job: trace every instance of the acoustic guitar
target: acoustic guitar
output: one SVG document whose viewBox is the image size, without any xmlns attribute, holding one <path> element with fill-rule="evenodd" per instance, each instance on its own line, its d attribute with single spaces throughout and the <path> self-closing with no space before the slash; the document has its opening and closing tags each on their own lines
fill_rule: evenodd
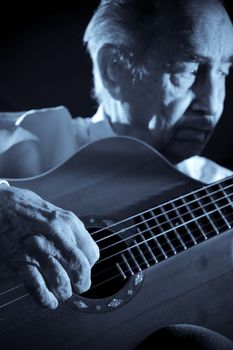
<svg viewBox="0 0 233 350">
<path fill-rule="evenodd" d="M 8 179 L 12 185 L 33 190 L 43 198 L 62 208 L 73 211 L 83 221 L 100 248 L 100 258 L 92 270 L 92 286 L 89 291 L 81 295 L 74 294 L 68 301 L 61 303 L 55 311 L 47 310 L 38 305 L 25 289 L 21 281 L 2 265 L 0 275 L 0 349 L 42 349 L 71 350 L 110 349 L 129 350 L 134 349 L 143 339 L 156 330 L 167 325 L 177 323 L 189 323 L 206 327 L 233 338 L 233 273 L 232 269 L 233 177 L 208 185 L 204 185 L 180 173 L 157 152 L 153 148 L 138 140 L 126 137 L 113 137 L 94 142 L 84 147 L 64 163 L 52 170 L 36 177 L 24 179 Z"/>
</svg>

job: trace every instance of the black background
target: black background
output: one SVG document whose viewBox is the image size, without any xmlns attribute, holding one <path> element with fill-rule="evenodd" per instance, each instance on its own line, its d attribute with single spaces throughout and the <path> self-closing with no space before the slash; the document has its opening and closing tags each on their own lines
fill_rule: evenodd
<svg viewBox="0 0 233 350">
<path fill-rule="evenodd" d="M 73 116 L 90 116 L 96 111 L 96 103 L 91 97 L 92 82 L 91 61 L 83 45 L 82 40 L 85 28 L 99 2 L 100 1 L 80 1 L 75 4 L 64 3 L 55 5 L 50 2 L 46 6 L 35 2 L 26 5 L 22 3 L 18 4 L 10 3 L 4 4 L 4 8 L 1 8 L 0 23 L 0 111 L 15 111 L 62 105 L 67 106 Z M 203 154 L 220 163 L 227 166 L 233 166 L 233 139 L 232 135 L 233 127 L 233 79 L 231 75 L 227 82 L 227 93 L 224 113 L 211 140 L 207 146 Z"/>
</svg>

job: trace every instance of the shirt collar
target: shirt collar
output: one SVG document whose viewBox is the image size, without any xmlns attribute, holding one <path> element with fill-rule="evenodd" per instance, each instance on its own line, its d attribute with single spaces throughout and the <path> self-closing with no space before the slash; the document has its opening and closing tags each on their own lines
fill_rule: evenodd
<svg viewBox="0 0 233 350">
<path fill-rule="evenodd" d="M 108 117 L 107 117 L 102 105 L 100 105 L 97 110 L 96 112 L 91 119 L 90 132 L 90 137 L 91 141 L 94 141 L 103 138 L 105 138 L 117 136 L 112 127 Z"/>
</svg>

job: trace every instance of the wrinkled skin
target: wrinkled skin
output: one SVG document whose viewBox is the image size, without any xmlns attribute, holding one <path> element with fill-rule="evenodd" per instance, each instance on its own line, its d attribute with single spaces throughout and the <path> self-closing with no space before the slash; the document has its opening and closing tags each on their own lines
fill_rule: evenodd
<svg viewBox="0 0 233 350">
<path fill-rule="evenodd" d="M 173 10 L 174 18 L 167 17 L 169 23 L 164 23 L 164 29 L 169 34 L 159 45 L 155 45 L 151 58 L 149 74 L 133 83 L 131 73 L 122 70 L 114 64 L 112 56 L 109 64 L 103 64 L 102 71 L 104 85 L 110 96 L 104 104 L 105 113 L 110 117 L 116 133 L 137 137 L 149 143 L 156 148 L 172 162 L 177 163 L 201 152 L 213 131 L 222 113 L 225 96 L 225 80 L 232 62 L 233 48 L 233 36 L 232 23 L 220 4 L 210 7 L 207 0 L 194 0 L 192 11 L 197 14 L 191 23 L 188 35 L 183 35 L 188 30 L 177 25 L 182 22 Z M 1 258 L 22 277 L 28 287 L 44 306 L 56 308 L 59 300 L 65 300 L 71 296 L 72 288 L 82 293 L 90 287 L 90 270 L 99 257 L 98 248 L 79 219 L 73 214 L 48 203 L 32 192 L 0 185 L 0 240 Z"/>
<path fill-rule="evenodd" d="M 111 97 L 104 100 L 104 108 L 112 123 L 113 128 L 118 133 L 135 137 L 143 140 L 150 144 L 162 153 L 167 159 L 176 164 L 192 156 L 200 154 L 208 141 L 222 114 L 225 100 L 225 81 L 232 65 L 233 45 L 233 29 L 231 21 L 221 4 L 216 1 L 198 0 L 189 2 L 189 6 L 186 10 L 185 15 L 176 10 L 176 2 L 169 3 L 172 8 L 166 11 L 172 15 L 166 15 L 162 27 L 163 36 L 160 41 L 153 43 L 150 50 L 149 64 L 147 63 L 147 74 L 133 82 L 130 72 L 112 63 L 113 58 L 107 63 L 103 61 L 100 55 L 99 60 L 103 83 Z M 187 24 L 186 15 L 190 18 Z"/>
<path fill-rule="evenodd" d="M 99 257 L 99 251 L 97 246 L 85 228 L 82 222 L 71 212 L 59 208 L 45 201 L 33 192 L 3 185 L 0 185 L 0 210 L 1 232 L 0 236 L 1 258 L 8 266 L 19 274 L 22 278 L 30 292 L 34 295 L 41 304 L 49 308 L 53 309 L 57 307 L 59 301 L 63 301 L 69 298 L 72 294 L 72 290 L 81 293 L 90 288 L 91 282 L 90 276 L 91 268 Z"/>
</svg>

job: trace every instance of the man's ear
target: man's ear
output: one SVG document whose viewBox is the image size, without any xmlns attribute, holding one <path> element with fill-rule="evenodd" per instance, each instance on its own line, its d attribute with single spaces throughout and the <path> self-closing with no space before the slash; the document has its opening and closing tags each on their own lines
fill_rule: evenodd
<svg viewBox="0 0 233 350">
<path fill-rule="evenodd" d="M 125 74 L 123 66 L 118 63 L 116 59 L 116 51 L 113 45 L 105 45 L 99 50 L 97 59 L 100 72 L 103 84 L 113 98 L 117 100 L 122 100 L 122 84 L 123 80 L 122 79 L 124 74 Z"/>
</svg>

